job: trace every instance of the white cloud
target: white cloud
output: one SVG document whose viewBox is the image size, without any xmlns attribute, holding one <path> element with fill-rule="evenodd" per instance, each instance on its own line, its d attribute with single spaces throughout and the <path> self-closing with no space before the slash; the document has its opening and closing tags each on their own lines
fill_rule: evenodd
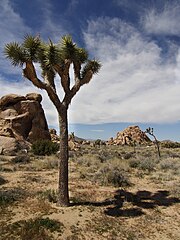
<svg viewBox="0 0 180 240">
<path fill-rule="evenodd" d="M 71 118 L 73 122 L 89 123 L 118 122 L 172 122 L 180 119 L 180 82 L 179 61 L 180 55 L 177 48 L 172 61 L 162 59 L 161 50 L 155 43 L 144 38 L 141 33 L 131 26 L 117 19 L 104 18 L 100 18 L 95 21 L 89 23 L 89 27 L 84 34 L 85 41 L 89 50 L 102 61 L 103 66 L 99 74 L 95 76 L 91 83 L 83 88 L 75 99 L 71 107 Z"/>
<path fill-rule="evenodd" d="M 175 35 L 179 36 L 180 34 L 180 30 L 179 26 L 180 20 L 180 6 L 179 1 L 170 1 L 168 2 L 166 1 L 163 8 L 162 9 L 152 8 L 148 9 L 145 14 L 142 18 L 142 22 L 143 26 L 147 33 L 161 35 Z"/>
</svg>

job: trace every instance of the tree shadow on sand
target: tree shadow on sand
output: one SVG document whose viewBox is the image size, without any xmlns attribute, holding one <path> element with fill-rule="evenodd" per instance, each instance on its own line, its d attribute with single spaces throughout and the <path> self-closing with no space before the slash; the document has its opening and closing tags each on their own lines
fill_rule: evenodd
<svg viewBox="0 0 180 240">
<path fill-rule="evenodd" d="M 180 199 L 179 198 L 171 197 L 169 192 L 160 190 L 154 193 L 153 193 L 149 191 L 139 191 L 135 193 L 132 193 L 121 189 L 120 191 L 120 189 L 116 191 L 113 199 L 106 199 L 105 201 L 101 202 L 84 202 L 73 204 L 74 205 L 89 205 L 93 206 L 98 207 L 102 206 L 107 207 L 104 211 L 104 213 L 110 216 L 117 217 L 136 217 L 144 214 L 146 213 L 142 210 L 145 209 L 153 209 L 158 206 L 163 206 L 167 207 L 177 203 L 180 203 Z M 126 204 L 128 205 L 126 208 Z"/>
</svg>

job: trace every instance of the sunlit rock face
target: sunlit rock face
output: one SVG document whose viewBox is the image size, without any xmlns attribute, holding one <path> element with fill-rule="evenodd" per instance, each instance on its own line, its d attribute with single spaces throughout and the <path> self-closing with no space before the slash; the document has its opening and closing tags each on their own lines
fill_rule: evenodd
<svg viewBox="0 0 180 240">
<path fill-rule="evenodd" d="M 108 141 L 109 145 L 133 145 L 134 143 L 139 144 L 146 144 L 152 141 L 147 137 L 147 135 L 138 127 L 140 126 L 130 126 L 128 127 L 122 131 L 117 133 L 117 136 L 114 138 L 112 138 Z"/>
<path fill-rule="evenodd" d="M 29 148 L 30 144 L 39 139 L 51 139 L 49 132 L 47 123 L 43 109 L 41 105 L 42 98 L 40 94 L 32 93 L 23 96 L 18 95 L 14 94 L 4 95 L 0 100 L 0 145 L 3 154 L 9 154 L 11 155 L 18 150 L 24 148 Z"/>
</svg>

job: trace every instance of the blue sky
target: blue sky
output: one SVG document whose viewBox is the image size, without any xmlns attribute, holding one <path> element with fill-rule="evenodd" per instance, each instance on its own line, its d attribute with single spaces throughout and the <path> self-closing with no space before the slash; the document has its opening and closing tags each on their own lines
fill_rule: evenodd
<svg viewBox="0 0 180 240">
<path fill-rule="evenodd" d="M 43 97 L 43 106 L 50 127 L 58 128 L 57 114 L 46 93 L 37 89 L 29 82 L 22 77 L 21 69 L 12 67 L 3 55 L 4 44 L 13 41 L 21 41 L 26 33 L 39 34 L 45 40 L 51 39 L 56 43 L 65 34 L 71 34 L 75 42 L 88 50 L 90 57 L 99 59 L 103 66 L 99 74 L 95 76 L 89 84 L 83 87 L 73 100 L 69 110 L 69 130 L 74 132 L 78 137 L 107 139 L 115 136 L 117 132 L 130 125 L 139 125 L 143 131 L 150 126 L 154 128 L 156 134 L 159 139 L 171 139 L 180 142 L 180 26 L 180 0 L 95 0 L 33 0 L 29 1 L 17 0 L 0 0 L 0 30 L 1 34 L 0 41 L 0 97 L 10 93 L 25 94 L 29 92 L 40 92 Z"/>
</svg>

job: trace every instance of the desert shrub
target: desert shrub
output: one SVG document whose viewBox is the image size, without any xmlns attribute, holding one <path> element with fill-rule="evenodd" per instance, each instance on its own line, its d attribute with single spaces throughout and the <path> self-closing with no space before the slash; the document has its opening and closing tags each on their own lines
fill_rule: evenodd
<svg viewBox="0 0 180 240">
<path fill-rule="evenodd" d="M 44 200 L 48 200 L 50 202 L 57 203 L 57 198 L 58 194 L 57 196 L 57 191 L 53 189 L 48 189 L 48 190 L 41 192 L 39 192 L 39 194 L 40 198 Z"/>
<path fill-rule="evenodd" d="M 146 159 L 140 161 L 138 168 L 142 170 L 150 172 L 154 170 L 155 170 L 155 168 L 156 164 L 154 160 L 148 158 L 144 158 Z"/>
<path fill-rule="evenodd" d="M 36 155 L 40 155 L 42 156 L 54 154 L 59 150 L 59 146 L 58 144 L 53 142 L 49 140 L 39 140 L 37 141 L 32 144 L 32 148 L 31 148 L 33 153 Z"/>
<path fill-rule="evenodd" d="M 10 189 L 6 190 L 4 189 L 0 190 L 0 204 L 1 208 L 2 206 L 6 206 L 14 202 L 24 198 L 26 195 L 25 191 L 23 189 L 19 188 L 13 188 L 15 189 Z"/>
<path fill-rule="evenodd" d="M 97 151 L 97 154 L 101 162 L 109 161 L 110 160 L 114 158 L 122 159 L 122 156 L 120 152 L 116 150 L 105 148 L 106 149 L 99 149 L 101 150 Z"/>
<path fill-rule="evenodd" d="M 178 142 L 173 142 L 169 141 L 171 142 L 165 142 L 161 143 L 161 146 L 165 148 L 180 148 L 180 143 Z"/>
<path fill-rule="evenodd" d="M 30 171 L 31 170 L 41 171 L 43 169 L 57 169 L 59 161 L 58 160 L 57 156 L 55 155 L 51 156 L 47 156 L 39 158 L 39 157 L 33 161 L 26 167 L 26 170 Z"/>
<path fill-rule="evenodd" d="M 89 154 L 85 154 L 87 155 L 84 155 L 80 157 L 77 158 L 76 161 L 79 165 L 83 166 L 88 167 L 94 166 L 95 168 L 100 165 L 100 160 L 98 155 L 97 154 L 93 155 Z"/>
<path fill-rule="evenodd" d="M 21 155 L 17 156 L 13 158 L 12 158 L 11 162 L 14 163 L 29 163 L 30 161 L 30 157 L 27 155 Z"/>
<path fill-rule="evenodd" d="M 130 186 L 130 181 L 128 176 L 125 170 L 125 169 L 120 166 L 111 164 L 107 163 L 109 164 L 103 164 L 95 174 L 94 176 L 94 180 L 98 182 L 103 185 L 112 185 L 116 187 L 121 187 Z"/>
<path fill-rule="evenodd" d="M 159 164 L 160 169 L 165 171 L 170 170 L 178 170 L 180 167 L 180 163 L 178 158 L 169 158 L 162 160 Z"/>
<path fill-rule="evenodd" d="M 43 166 L 44 164 L 44 168 L 49 169 L 57 169 L 59 162 L 58 158 L 53 156 L 54 157 L 50 156 L 48 157 L 46 157 L 46 160 L 45 158 L 43 162 L 44 162 Z"/>
<path fill-rule="evenodd" d="M 129 166 L 132 168 L 138 168 L 141 162 L 139 159 L 130 159 L 129 162 Z"/>
<path fill-rule="evenodd" d="M 52 239 L 52 235 L 49 233 L 56 231 L 62 233 L 64 228 L 64 226 L 62 223 L 55 220 L 53 220 L 47 217 L 48 218 L 40 218 L 25 220 L 21 220 L 9 225 L 7 229 L 3 229 L 4 231 L 8 230 L 8 235 L 11 236 L 11 239 L 19 239 L 27 240 L 31 239 L 36 240 L 48 240 Z M 12 237 L 13 234 L 13 238 Z"/>
<path fill-rule="evenodd" d="M 104 162 L 110 160 L 113 156 L 111 152 L 103 150 L 102 150 L 98 152 L 98 156 L 101 162 Z"/>
<path fill-rule="evenodd" d="M 134 153 L 132 152 L 128 152 L 130 153 L 125 153 L 123 156 L 124 159 L 129 159 L 133 157 L 134 155 Z"/>
<path fill-rule="evenodd" d="M 129 166 L 132 168 L 136 168 L 141 170 L 150 172 L 154 170 L 155 170 L 156 164 L 157 164 L 155 160 L 154 159 L 146 158 L 142 158 L 140 157 L 136 159 L 131 159 L 127 162 L 129 162 Z"/>
</svg>

